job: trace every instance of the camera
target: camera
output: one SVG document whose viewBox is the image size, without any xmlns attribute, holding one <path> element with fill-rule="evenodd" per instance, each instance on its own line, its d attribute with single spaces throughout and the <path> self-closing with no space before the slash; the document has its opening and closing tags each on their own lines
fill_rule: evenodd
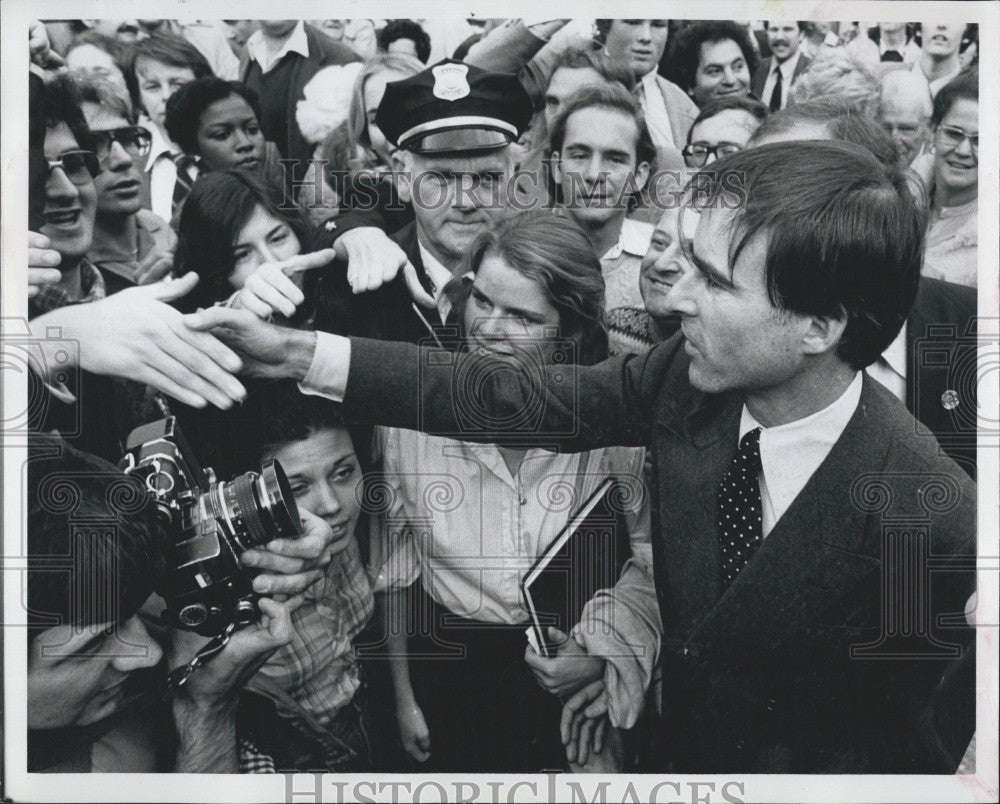
<svg viewBox="0 0 1000 804">
<path fill-rule="evenodd" d="M 140 480 L 154 503 L 156 516 L 167 533 L 167 572 L 160 592 L 167 604 L 165 618 L 170 625 L 212 637 L 234 622 L 241 627 L 256 621 L 258 613 L 250 575 L 240 566 L 239 557 L 245 550 L 262 545 L 275 538 L 287 538 L 301 534 L 300 516 L 286 477 L 278 461 L 266 462 L 259 473 L 249 472 L 227 481 L 217 481 L 212 469 L 200 467 L 173 416 L 135 428 L 128 438 L 125 453 L 119 465 L 125 473 Z"/>
</svg>

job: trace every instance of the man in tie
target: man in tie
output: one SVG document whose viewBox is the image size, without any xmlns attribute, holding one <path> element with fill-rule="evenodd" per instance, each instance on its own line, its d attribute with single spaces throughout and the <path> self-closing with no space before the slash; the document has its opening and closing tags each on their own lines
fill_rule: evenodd
<svg viewBox="0 0 1000 804">
<path fill-rule="evenodd" d="M 664 629 L 661 656 L 664 707 L 655 756 L 659 769 L 674 772 L 821 773 L 954 773 L 973 732 L 975 683 L 949 684 L 963 658 L 968 668 L 974 641 L 961 613 L 974 587 L 976 485 L 926 435 L 898 399 L 864 372 L 898 334 L 917 293 L 923 242 L 922 215 L 901 171 L 852 143 L 795 141 L 748 149 L 723 159 L 696 179 L 697 193 L 682 212 L 700 216 L 686 263 L 667 300 L 681 320 L 681 333 L 643 354 L 618 356 L 594 367 L 558 366 L 520 372 L 475 352 L 447 364 L 432 349 L 277 328 L 242 311 L 214 308 L 186 318 L 192 327 L 214 331 L 244 356 L 244 368 L 266 376 L 295 376 L 304 390 L 342 400 L 346 417 L 494 442 L 530 440 L 577 451 L 611 444 L 648 446 L 652 464 L 654 576 Z M 599 706 L 602 692 L 596 683 L 578 693 Z M 807 187 L 808 194 L 789 194 L 788 187 Z M 475 394 L 461 385 L 475 376 Z"/>
<path fill-rule="evenodd" d="M 780 20 L 769 20 L 767 28 L 768 41 L 773 55 L 763 60 L 753 77 L 751 90 L 774 112 L 786 107 L 790 95 L 790 89 L 799 76 L 808 69 L 811 59 L 799 49 L 800 35 L 800 24 L 794 21 Z"/>
<path fill-rule="evenodd" d="M 375 121 L 395 148 L 393 164 L 400 200 L 413 206 L 415 220 L 388 238 L 400 248 L 415 271 L 411 274 L 400 273 L 381 287 L 354 295 L 348 282 L 349 265 L 337 262 L 324 278 L 324 295 L 316 325 L 339 333 L 414 343 L 438 337 L 451 305 L 443 292 L 465 252 L 493 216 L 507 205 L 510 193 L 507 183 L 513 167 L 509 145 L 528 127 L 533 111 L 530 98 L 514 76 L 488 72 L 463 63 L 446 60 L 404 80 L 389 83 Z M 325 244 L 337 230 L 337 219 L 329 221 L 329 230 L 318 235 Z M 428 296 L 435 304 L 425 306 Z"/>
</svg>

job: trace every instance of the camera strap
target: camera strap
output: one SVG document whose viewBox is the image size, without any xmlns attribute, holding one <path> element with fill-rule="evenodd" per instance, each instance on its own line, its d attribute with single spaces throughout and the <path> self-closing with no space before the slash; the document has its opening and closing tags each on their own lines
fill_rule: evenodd
<svg viewBox="0 0 1000 804">
<path fill-rule="evenodd" d="M 165 697 L 169 697 L 185 684 L 192 673 L 197 669 L 210 661 L 223 650 L 228 643 L 232 635 L 240 625 L 234 620 L 221 632 L 209 640 L 204 647 L 200 649 L 193 659 L 189 662 L 176 668 L 168 673 L 167 680 L 167 689 Z"/>
</svg>

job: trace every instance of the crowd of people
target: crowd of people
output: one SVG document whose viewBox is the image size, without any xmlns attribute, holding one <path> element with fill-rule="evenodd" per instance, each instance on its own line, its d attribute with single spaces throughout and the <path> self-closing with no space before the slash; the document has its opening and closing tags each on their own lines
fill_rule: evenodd
<svg viewBox="0 0 1000 804">
<path fill-rule="evenodd" d="M 29 379 L 33 413 L 28 478 L 28 770 L 55 772 L 530 772 L 953 773 L 975 768 L 975 716 L 976 392 L 975 361 L 978 207 L 978 30 L 970 24 L 622 19 L 574 20 L 100 20 L 41 21 L 31 24 L 28 311 L 37 344 Z M 256 620 L 231 632 L 179 686 L 166 680 L 209 640 L 163 617 L 182 532 L 118 466 L 134 427 L 172 415 L 197 461 L 222 481 L 278 460 L 301 517 L 302 536 L 267 539 L 238 555 L 258 608 Z M 587 599 L 578 623 L 548 630 L 552 655 L 525 637 L 531 621 L 520 583 L 578 506 L 612 477 L 630 550 L 615 584 Z M 915 585 L 922 593 L 885 604 L 885 594 Z M 72 508 L 55 493 L 58 482 L 74 484 Z M 52 559 L 69 555 L 68 571 L 51 572 Z M 936 556 L 934 573 L 909 555 Z M 900 535 L 891 517 L 919 524 Z"/>
</svg>

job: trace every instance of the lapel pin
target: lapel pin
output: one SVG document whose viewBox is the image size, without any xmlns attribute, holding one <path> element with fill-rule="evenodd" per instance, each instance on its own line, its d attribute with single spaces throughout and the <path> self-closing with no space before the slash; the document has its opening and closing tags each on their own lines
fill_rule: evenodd
<svg viewBox="0 0 1000 804">
<path fill-rule="evenodd" d="M 942 394 L 941 399 L 942 406 L 947 410 L 952 410 L 958 407 L 960 403 L 960 398 L 956 391 L 949 389 Z"/>
<path fill-rule="evenodd" d="M 337 226 L 335 219 L 329 219 L 323 224 L 325 231 L 330 232 L 336 230 Z"/>
</svg>

